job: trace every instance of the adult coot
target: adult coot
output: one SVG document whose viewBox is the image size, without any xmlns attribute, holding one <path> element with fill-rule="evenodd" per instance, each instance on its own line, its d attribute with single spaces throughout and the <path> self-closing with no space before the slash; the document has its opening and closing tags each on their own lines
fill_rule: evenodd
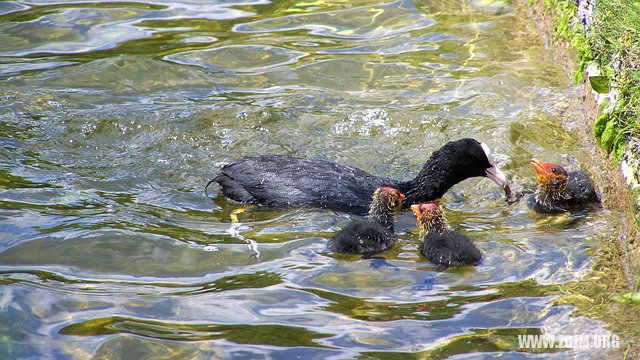
<svg viewBox="0 0 640 360">
<path fill-rule="evenodd" d="M 432 262 L 437 265 L 440 270 L 452 267 L 471 265 L 477 265 L 483 258 L 482 252 L 478 248 L 469 238 L 464 235 L 450 229 L 447 223 L 442 210 L 438 205 L 432 202 L 416 204 L 411 206 L 412 211 L 416 214 L 418 224 L 421 231 L 421 236 L 423 236 L 421 250 L 422 255 Z"/>
<path fill-rule="evenodd" d="M 213 181 L 220 184 L 223 195 L 235 201 L 275 207 L 314 207 L 325 208 L 352 213 L 363 214 L 367 212 L 372 194 L 377 187 L 390 186 L 397 188 L 406 196 L 404 208 L 414 203 L 422 202 L 439 198 L 450 188 L 465 179 L 478 176 L 488 177 L 504 189 L 509 198 L 510 189 L 504 175 L 498 167 L 491 162 L 491 154 L 488 146 L 473 139 L 466 138 L 449 142 L 433 153 L 422 169 L 413 180 L 401 181 L 373 175 L 352 166 L 339 164 L 333 162 L 278 155 L 260 155 L 247 157 L 222 167 L 220 173 L 205 186 L 205 190 Z"/>
<path fill-rule="evenodd" d="M 554 213 L 575 210 L 580 210 L 586 208 L 591 205 L 598 204 L 599 200 L 592 182 L 587 173 L 583 171 L 575 171 L 567 173 L 565 169 L 558 165 L 532 159 L 531 163 L 537 173 L 537 181 L 538 185 L 534 193 L 530 198 L 530 204 L 535 211 L 546 213 Z"/>
<path fill-rule="evenodd" d="M 370 255 L 390 249 L 394 244 L 394 220 L 395 214 L 402 206 L 402 202 L 404 195 L 394 188 L 388 187 L 381 187 L 374 191 L 367 219 L 359 219 L 349 224 L 335 235 L 328 243 L 329 249 L 334 252 L 351 253 Z"/>
</svg>

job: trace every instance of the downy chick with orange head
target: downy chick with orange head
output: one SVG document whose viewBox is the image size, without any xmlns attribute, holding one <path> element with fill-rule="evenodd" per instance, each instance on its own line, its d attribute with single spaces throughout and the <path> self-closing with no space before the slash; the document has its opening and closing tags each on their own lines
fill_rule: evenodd
<svg viewBox="0 0 640 360">
<path fill-rule="evenodd" d="M 449 267 L 453 267 L 471 265 L 476 265 L 481 262 L 483 255 L 479 248 L 466 236 L 451 229 L 448 224 L 441 208 L 438 204 L 431 202 L 414 204 L 410 207 L 416 216 L 422 239 L 421 252 L 423 256 L 433 263 L 437 265 L 439 270 L 445 269 Z"/>
<path fill-rule="evenodd" d="M 390 249 L 395 244 L 394 229 L 394 220 L 396 212 L 402 208 L 402 203 L 404 196 L 400 191 L 392 187 L 380 187 L 374 191 L 367 218 L 363 219 L 359 219 L 349 224 L 335 235 L 328 243 L 329 249 L 334 252 L 363 254 L 368 255 L 372 255 Z"/>
<path fill-rule="evenodd" d="M 599 199 L 596 193 L 593 183 L 586 172 L 582 171 L 578 171 L 568 172 L 560 166 L 535 159 L 531 159 L 531 163 L 537 173 L 537 187 L 530 199 L 530 204 L 535 211 L 546 213 L 554 213 L 575 210 L 580 210 L 599 203 Z"/>
</svg>

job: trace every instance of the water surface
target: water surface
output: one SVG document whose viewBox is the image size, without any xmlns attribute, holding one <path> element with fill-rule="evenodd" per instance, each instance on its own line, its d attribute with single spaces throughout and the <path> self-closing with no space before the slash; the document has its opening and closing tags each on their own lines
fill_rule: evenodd
<svg viewBox="0 0 640 360">
<path fill-rule="evenodd" d="M 330 254 L 325 249 L 327 239 L 352 219 L 350 215 L 318 209 L 268 210 L 228 202 L 213 188 L 208 199 L 202 189 L 221 165 L 248 154 L 275 153 L 339 161 L 385 176 L 412 178 L 432 152 L 449 140 L 470 136 L 488 144 L 516 191 L 531 189 L 535 174 L 528 161 L 533 157 L 594 171 L 588 147 L 576 141 L 575 124 L 581 115 L 574 100 L 578 93 L 546 56 L 526 11 L 519 2 L 443 1 L 174 1 L 25 1 L 0 1 L 0 230 L 0 358 L 66 359 L 221 358 L 385 358 L 399 355 L 432 358 L 503 355 L 510 359 L 548 356 L 518 349 L 517 334 L 606 332 L 598 321 L 570 316 L 572 307 L 550 305 L 561 284 L 583 278 L 594 261 L 587 253 L 620 215 L 603 210 L 588 214 L 535 215 L 521 202 L 508 206 L 500 189 L 487 179 L 469 179 L 450 190 L 441 201 L 453 226 L 476 240 L 486 257 L 479 267 L 440 272 L 418 255 L 419 240 L 412 212 L 401 212 L 397 221 L 398 244 L 380 260 Z"/>
</svg>

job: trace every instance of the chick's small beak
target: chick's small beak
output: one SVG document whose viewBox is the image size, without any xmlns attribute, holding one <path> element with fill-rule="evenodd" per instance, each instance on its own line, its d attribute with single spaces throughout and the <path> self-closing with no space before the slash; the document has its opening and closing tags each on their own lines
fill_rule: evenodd
<svg viewBox="0 0 640 360">
<path fill-rule="evenodd" d="M 410 207 L 413 212 L 418 215 L 420 214 L 420 204 L 412 204 Z"/>
<path fill-rule="evenodd" d="M 531 161 L 531 165 L 533 166 L 537 173 L 542 175 L 546 173 L 547 172 L 544 165 L 546 164 L 534 158 L 532 158 Z"/>
</svg>

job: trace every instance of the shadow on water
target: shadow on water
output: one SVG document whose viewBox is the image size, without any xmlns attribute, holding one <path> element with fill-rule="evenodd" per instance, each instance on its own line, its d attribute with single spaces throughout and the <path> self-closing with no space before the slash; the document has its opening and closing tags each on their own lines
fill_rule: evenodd
<svg viewBox="0 0 640 360">
<path fill-rule="evenodd" d="M 581 316 L 571 317 L 572 307 L 553 302 L 592 270 L 598 235 L 608 233 L 620 215 L 606 209 L 545 217 L 531 212 L 525 203 L 536 175 L 529 163 L 532 157 L 562 164 L 567 168 L 597 171 L 586 145 L 575 140 L 575 123 L 582 115 L 575 102 L 578 92 L 562 80 L 561 71 L 551 65 L 521 3 L 512 1 L 334 1 L 316 2 L 276 1 L 80 2 L 0 1 L 0 258 L 0 358 L 329 358 L 434 358 L 499 355 L 516 358 L 568 355 L 520 350 L 517 335 L 607 332 L 600 322 Z M 507 205 L 502 190 L 486 179 L 474 178 L 455 186 L 440 201 L 452 226 L 474 240 L 486 256 L 480 266 L 439 271 L 419 255 L 420 240 L 412 212 L 397 215 L 397 245 L 374 259 L 327 253 L 326 241 L 356 216 L 322 209 L 268 209 L 230 202 L 212 186 L 206 198 L 203 188 L 223 164 L 247 155 L 275 153 L 335 161 L 398 179 L 413 178 L 433 151 L 449 140 L 470 136 L 487 143 L 521 200 Z M 601 351 L 584 355 L 599 358 Z"/>
</svg>

